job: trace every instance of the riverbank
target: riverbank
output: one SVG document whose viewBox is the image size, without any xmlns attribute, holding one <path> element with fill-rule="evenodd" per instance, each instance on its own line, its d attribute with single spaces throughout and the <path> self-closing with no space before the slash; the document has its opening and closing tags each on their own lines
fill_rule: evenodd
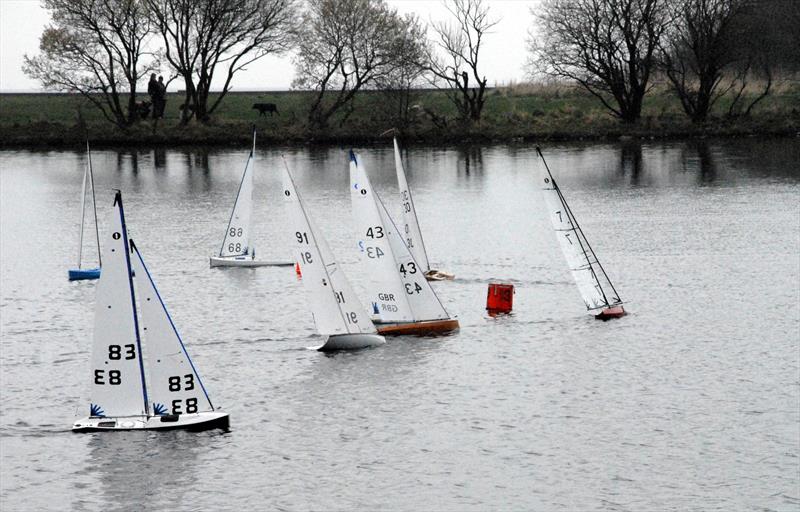
<svg viewBox="0 0 800 512">
<path fill-rule="evenodd" d="M 212 121 L 207 124 L 192 122 L 184 127 L 179 124 L 181 94 L 169 94 L 165 118 L 154 124 L 152 120 L 143 120 L 126 130 L 120 130 L 104 119 L 99 111 L 80 96 L 68 94 L 0 94 L 0 147 L 68 147 L 82 145 L 87 132 L 94 146 L 124 145 L 169 146 L 201 144 L 206 145 L 243 145 L 249 143 L 251 126 L 257 127 L 261 144 L 351 143 L 379 141 L 391 137 L 390 128 L 406 125 L 401 131 L 405 139 L 428 143 L 496 142 L 562 140 L 597 140 L 627 138 L 667 138 L 745 136 L 757 135 L 794 136 L 800 132 L 800 84 L 780 86 L 757 106 L 750 116 L 731 119 L 721 115 L 728 108 L 724 97 L 710 121 L 702 125 L 693 125 L 682 112 L 676 98 L 666 89 L 647 96 L 641 121 L 631 126 L 621 123 L 607 113 L 596 99 L 580 89 L 562 86 L 518 86 L 489 90 L 482 122 L 467 127 L 457 121 L 456 112 L 443 93 L 438 91 L 412 91 L 405 124 L 399 114 L 399 98 L 391 93 L 367 92 L 359 96 L 349 117 L 335 116 L 325 130 L 311 131 L 306 127 L 306 115 L 313 93 L 299 91 L 230 93 L 222 102 Z M 254 103 L 274 103 L 279 113 L 262 115 L 252 108 Z"/>
</svg>

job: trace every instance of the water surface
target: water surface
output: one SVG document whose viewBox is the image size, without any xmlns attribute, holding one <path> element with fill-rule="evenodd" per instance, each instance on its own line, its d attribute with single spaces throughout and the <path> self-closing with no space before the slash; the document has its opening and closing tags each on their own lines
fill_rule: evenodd
<svg viewBox="0 0 800 512">
<path fill-rule="evenodd" d="M 93 156 L 102 231 L 117 188 L 124 192 L 127 222 L 214 401 L 232 414 L 230 433 L 111 433 L 76 435 L 68 431 L 75 414 L 86 414 L 94 282 L 67 282 L 66 272 L 76 261 L 79 197 L 85 155 L 81 152 L 0 151 L 0 428 L 0 504 L 7 510 L 236 510 L 244 508 L 291 510 L 798 510 L 800 506 L 800 205 L 800 141 L 747 141 L 566 145 L 543 148 L 552 170 L 631 315 L 605 324 L 587 315 L 549 226 L 532 173 L 537 158 L 533 146 L 411 148 L 404 153 L 429 256 L 437 267 L 456 273 L 457 280 L 434 285 L 448 310 L 460 318 L 461 332 L 442 338 L 393 337 L 385 347 L 327 356 L 305 348 L 320 344 L 298 279 L 290 268 L 208 269 L 208 256 L 218 251 L 246 157 L 247 149 L 98 151 Z M 346 148 L 260 148 L 255 191 L 255 246 L 263 259 L 291 257 L 278 166 L 284 154 L 310 211 L 357 290 L 363 290 L 350 215 Z M 391 147 L 359 148 L 377 191 L 399 211 Z M 516 286 L 513 315 L 491 318 L 484 312 L 487 284 L 499 279 Z"/>
</svg>

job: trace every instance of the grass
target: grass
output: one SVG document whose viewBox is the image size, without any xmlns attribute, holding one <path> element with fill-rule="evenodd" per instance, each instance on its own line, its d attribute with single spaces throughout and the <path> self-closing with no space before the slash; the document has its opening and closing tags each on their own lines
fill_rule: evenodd
<svg viewBox="0 0 800 512">
<path fill-rule="evenodd" d="M 184 101 L 181 94 L 169 94 L 165 117 L 155 125 L 147 119 L 126 130 L 117 129 L 102 117 L 100 112 L 80 96 L 68 94 L 0 94 L 0 146 L 78 145 L 84 140 L 84 126 L 94 144 L 248 144 L 252 124 L 258 128 L 260 140 L 267 142 L 349 142 L 379 140 L 387 129 L 398 126 L 394 95 L 378 92 L 365 92 L 356 97 L 350 117 L 336 114 L 326 130 L 312 131 L 306 127 L 307 112 L 314 93 L 299 91 L 282 92 L 238 92 L 227 95 L 210 122 L 180 126 L 178 106 Z M 800 84 L 784 83 L 757 106 L 749 118 L 727 119 L 722 115 L 731 99 L 723 98 L 709 121 L 701 126 L 693 125 L 683 113 L 677 100 L 665 86 L 657 87 L 647 96 L 640 122 L 630 125 L 622 124 L 610 115 L 595 98 L 581 89 L 566 85 L 521 84 L 489 90 L 481 122 L 469 126 L 458 122 L 455 109 L 443 92 L 428 90 L 412 92 L 410 121 L 402 133 L 409 139 L 428 142 L 497 141 L 562 139 L 594 139 L 627 137 L 666 137 L 744 135 L 754 134 L 795 135 L 800 131 Z M 280 115 L 260 117 L 252 105 L 259 102 L 276 103 Z"/>
</svg>

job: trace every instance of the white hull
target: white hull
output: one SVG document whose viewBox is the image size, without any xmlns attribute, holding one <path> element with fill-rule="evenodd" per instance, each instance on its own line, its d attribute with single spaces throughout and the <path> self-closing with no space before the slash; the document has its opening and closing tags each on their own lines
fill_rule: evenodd
<svg viewBox="0 0 800 512">
<path fill-rule="evenodd" d="M 385 337 L 375 334 L 344 334 L 329 336 L 324 345 L 316 349 L 324 352 L 329 351 L 352 350 L 361 349 L 385 344 Z"/>
<path fill-rule="evenodd" d="M 229 413 L 211 411 L 192 414 L 169 415 L 159 416 L 138 416 L 111 418 L 99 417 L 88 417 L 75 421 L 71 431 L 78 432 L 120 431 L 137 430 L 165 430 L 182 429 L 198 431 L 218 428 L 227 430 L 229 426 Z"/>
<path fill-rule="evenodd" d="M 210 259 L 210 267 L 251 267 L 274 266 L 293 266 L 295 262 L 287 261 L 268 261 L 256 260 L 248 256 L 220 257 L 211 256 Z"/>
</svg>

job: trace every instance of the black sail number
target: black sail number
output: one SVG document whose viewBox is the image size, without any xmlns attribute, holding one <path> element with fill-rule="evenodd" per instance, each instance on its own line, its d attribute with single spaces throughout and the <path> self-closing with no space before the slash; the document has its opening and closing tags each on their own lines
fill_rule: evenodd
<svg viewBox="0 0 800 512">
<path fill-rule="evenodd" d="M 369 227 L 366 232 L 366 237 L 375 239 L 379 239 L 384 237 L 384 232 L 382 226 L 376 226 L 374 227 Z"/>
<path fill-rule="evenodd" d="M 412 261 L 405 264 L 401 263 L 399 269 L 400 273 L 405 277 L 408 274 L 417 274 L 417 269 L 416 264 Z"/>
<path fill-rule="evenodd" d="M 106 374 L 106 371 L 101 369 L 95 369 L 94 372 L 94 384 L 99 385 L 121 385 L 121 370 L 109 370 Z"/>
<path fill-rule="evenodd" d="M 415 293 L 419 294 L 423 289 L 417 282 L 413 282 L 413 289 L 411 283 L 405 283 L 405 289 L 407 294 L 412 295 Z"/>
<path fill-rule="evenodd" d="M 125 355 L 124 359 L 129 360 L 136 358 L 135 344 L 127 344 L 123 346 L 117 345 L 108 345 L 109 350 L 108 357 L 109 360 L 118 360 L 122 359 L 122 350 L 124 346 L 125 351 Z"/>
<path fill-rule="evenodd" d="M 170 376 L 168 379 L 168 388 L 170 392 L 185 391 L 189 391 L 195 389 L 194 380 L 194 374 L 187 374 L 182 377 L 180 376 Z"/>
</svg>

